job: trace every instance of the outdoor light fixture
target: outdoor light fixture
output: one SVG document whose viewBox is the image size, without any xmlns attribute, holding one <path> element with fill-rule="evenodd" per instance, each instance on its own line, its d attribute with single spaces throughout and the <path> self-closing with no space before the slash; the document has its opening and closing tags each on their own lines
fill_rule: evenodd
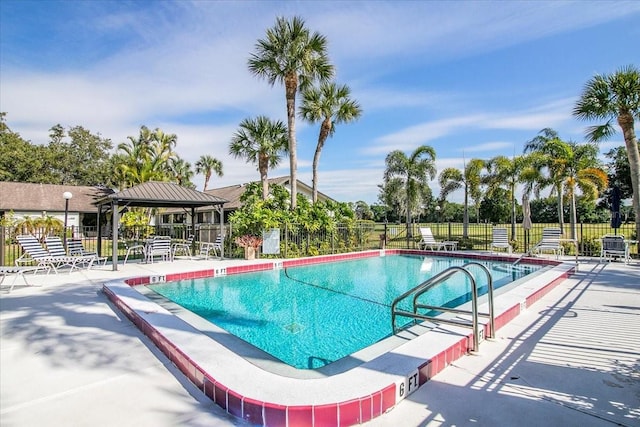
<svg viewBox="0 0 640 427">
<path fill-rule="evenodd" d="M 65 201 L 65 209 L 64 220 L 63 239 L 63 243 L 66 250 L 67 247 L 66 241 L 67 231 L 68 213 L 69 201 L 73 196 L 71 192 L 67 191 L 63 193 L 63 197 Z"/>
</svg>

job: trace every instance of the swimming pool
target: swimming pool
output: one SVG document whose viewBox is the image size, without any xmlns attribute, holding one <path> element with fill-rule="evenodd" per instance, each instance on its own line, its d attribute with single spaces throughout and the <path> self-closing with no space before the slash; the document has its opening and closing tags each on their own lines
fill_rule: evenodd
<svg viewBox="0 0 640 427">
<path fill-rule="evenodd" d="M 229 260 L 208 262 L 194 261 L 175 263 L 160 263 L 145 267 L 147 274 L 103 283 L 103 291 L 116 308 L 121 312 L 206 396 L 229 413 L 256 425 L 274 426 L 289 425 L 317 426 L 362 424 L 388 411 L 452 363 L 470 351 L 473 337 L 469 329 L 448 325 L 431 328 L 416 326 L 383 340 L 364 350 L 318 370 L 290 370 L 306 373 L 303 377 L 275 371 L 262 364 L 263 355 L 246 354 L 245 349 L 254 347 L 245 343 L 236 347 L 241 340 L 195 315 L 185 316 L 186 310 L 176 310 L 175 304 L 162 304 L 155 299 L 163 299 L 147 288 L 149 284 L 271 270 L 352 259 L 402 254 L 424 255 L 424 251 L 391 249 L 285 260 L 257 260 L 253 261 Z M 498 331 L 575 271 L 578 264 L 538 258 L 525 258 L 521 264 L 543 265 L 543 269 L 520 280 L 515 284 L 503 286 L 495 296 L 495 327 Z M 513 257 L 491 254 L 445 253 L 449 257 L 468 258 L 478 261 L 514 261 Z M 339 364 L 348 367 L 337 371 L 325 370 Z M 377 351 L 365 356 L 373 347 Z M 487 331 L 488 325 L 483 323 L 482 329 Z"/>
<path fill-rule="evenodd" d="M 150 285 L 150 289 L 289 365 L 299 369 L 314 369 L 323 367 L 371 345 L 391 335 L 391 304 L 396 297 L 449 267 L 465 265 L 468 259 L 409 255 L 391 255 L 257 272 L 238 275 L 194 279 Z M 448 279 L 444 286 L 433 287 L 424 297 L 431 305 L 454 307 L 470 300 L 470 283 L 466 276 L 458 275 Z M 540 266 L 525 266 L 514 271 L 504 262 L 484 261 L 493 276 L 494 288 L 499 288 L 538 270 Z M 481 280 L 480 295 L 486 293 L 486 280 Z M 483 272 L 472 271 L 477 278 L 484 279 Z"/>
</svg>

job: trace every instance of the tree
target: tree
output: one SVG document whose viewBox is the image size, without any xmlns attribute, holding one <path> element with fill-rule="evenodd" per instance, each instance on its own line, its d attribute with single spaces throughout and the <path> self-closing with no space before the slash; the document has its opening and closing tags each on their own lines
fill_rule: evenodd
<svg viewBox="0 0 640 427">
<path fill-rule="evenodd" d="M 531 163 L 530 157 L 522 155 L 523 156 L 515 156 L 511 158 L 504 156 L 497 156 L 489 160 L 486 165 L 488 172 L 487 182 L 489 186 L 488 190 L 488 194 L 492 196 L 496 189 L 503 188 L 507 190 L 507 194 L 511 204 L 511 240 L 515 240 L 516 234 L 515 226 L 516 220 L 516 199 L 515 195 L 518 184 L 530 180 L 525 174 L 534 172 L 530 169 Z"/>
<path fill-rule="evenodd" d="M 190 163 L 179 157 L 173 157 L 170 159 L 169 166 L 171 171 L 174 179 L 179 185 L 191 188 L 195 187 L 191 181 L 191 177 L 195 176 Z"/>
<path fill-rule="evenodd" d="M 469 197 L 472 196 L 476 202 L 476 207 L 479 208 L 478 204 L 481 193 L 481 173 L 485 166 L 485 162 L 480 159 L 472 159 L 464 168 L 464 173 L 456 168 L 447 168 L 441 171 L 439 178 L 439 184 L 441 188 L 440 197 L 441 200 L 446 200 L 447 196 L 460 188 L 464 188 L 463 236 L 464 240 L 468 238 L 468 228 L 469 220 L 468 209 Z"/>
<path fill-rule="evenodd" d="M 337 86 L 335 82 L 326 82 L 317 87 L 312 86 L 303 91 L 303 101 L 300 110 L 301 117 L 311 123 L 321 122 L 312 168 L 312 202 L 317 203 L 318 183 L 318 168 L 321 152 L 328 137 L 334 136 L 336 124 L 347 123 L 355 120 L 360 117 L 362 111 L 358 103 L 350 98 L 350 90 L 347 85 Z"/>
<path fill-rule="evenodd" d="M 497 187 L 490 192 L 489 191 L 480 204 L 480 212 L 482 217 L 494 224 L 498 224 L 507 222 L 511 216 L 512 202 L 510 199 L 509 191 L 501 187 Z"/>
<path fill-rule="evenodd" d="M 605 124 L 588 127 L 586 134 L 587 138 L 591 143 L 609 139 L 616 132 L 613 122 L 614 118 L 622 131 L 628 156 L 633 194 L 632 202 L 635 215 L 636 236 L 640 236 L 640 154 L 636 135 L 634 129 L 634 119 L 640 119 L 640 70 L 634 66 L 629 65 L 612 74 L 595 76 L 587 82 L 579 99 L 576 103 L 573 114 L 581 120 L 606 120 Z"/>
<path fill-rule="evenodd" d="M 243 158 L 252 163 L 256 164 L 259 172 L 262 185 L 262 197 L 265 201 L 269 194 L 268 171 L 276 167 L 279 163 L 281 159 L 281 155 L 287 152 L 288 145 L 287 134 L 287 130 L 283 122 L 279 121 L 272 121 L 265 116 L 259 116 L 254 119 L 244 119 L 240 124 L 240 128 L 233 136 L 229 148 L 229 154 L 237 158 Z"/>
<path fill-rule="evenodd" d="M 127 142 L 118 145 L 117 158 L 119 162 L 116 167 L 117 171 L 116 175 L 120 178 L 119 186 L 122 188 L 154 180 L 167 181 L 171 179 L 170 159 L 176 155 L 173 149 L 177 143 L 177 136 L 173 134 L 167 134 L 157 128 L 153 131 L 149 130 L 146 126 L 142 126 L 138 138 L 129 136 Z"/>
<path fill-rule="evenodd" d="M 297 187 L 297 146 L 295 121 L 296 109 L 295 105 L 296 95 L 299 89 L 303 90 L 315 81 L 323 82 L 331 79 L 335 71 L 328 58 L 326 38 L 317 32 L 311 34 L 300 17 L 294 17 L 289 20 L 283 17 L 278 17 L 275 26 L 267 30 L 265 39 L 258 40 L 255 47 L 257 53 L 252 53 L 248 63 L 248 67 L 251 73 L 261 78 L 265 78 L 272 87 L 277 82 L 284 84 L 287 111 L 288 149 L 290 161 L 291 202 L 290 210 L 296 209 Z"/>
<path fill-rule="evenodd" d="M 203 191 L 207 191 L 209 182 L 212 175 L 214 173 L 219 177 L 223 177 L 223 165 L 221 161 L 209 155 L 202 155 L 199 159 L 195 164 L 196 169 L 196 173 L 200 174 L 204 174 L 205 179 Z"/>
<path fill-rule="evenodd" d="M 401 205 L 399 206 L 405 211 L 407 228 L 409 236 L 409 225 L 411 221 L 411 213 L 416 212 L 420 209 L 421 202 L 427 201 L 430 196 L 430 190 L 428 185 L 428 181 L 434 179 L 436 174 L 435 159 L 436 155 L 435 151 L 432 147 L 425 145 L 418 147 L 408 158 L 401 150 L 395 150 L 388 154 L 385 160 L 386 166 L 384 174 L 384 186 L 390 188 L 397 188 L 402 196 L 398 201 Z"/>
<path fill-rule="evenodd" d="M 535 167 L 541 172 L 541 174 L 536 184 L 536 194 L 543 188 L 550 185 L 553 187 L 552 194 L 555 194 L 557 198 L 557 212 L 560 229 L 564 230 L 564 216 L 563 183 L 562 170 L 553 166 L 559 166 L 559 163 L 554 162 L 553 141 L 561 141 L 557 132 L 550 128 L 545 128 L 540 131 L 538 135 L 531 140 L 527 142 L 524 148 L 524 152 L 537 153 L 541 156 Z M 548 177 L 543 176 L 540 168 L 546 168 L 548 172 Z"/>
<path fill-rule="evenodd" d="M 547 182 L 552 183 L 559 193 L 566 193 L 570 199 L 570 210 L 571 238 L 576 239 L 577 208 L 576 203 L 576 191 L 580 189 L 585 202 L 595 199 L 606 186 L 608 181 L 606 174 L 601 168 L 598 158 L 598 148 L 594 143 L 580 144 L 573 142 L 564 142 L 553 132 L 546 131 L 545 136 L 553 136 L 540 139 L 534 144 L 529 144 L 528 148 L 536 148 L 543 157 L 538 157 L 538 163 L 546 166 L 551 174 Z M 560 204 L 559 209 L 564 208 Z"/>
</svg>

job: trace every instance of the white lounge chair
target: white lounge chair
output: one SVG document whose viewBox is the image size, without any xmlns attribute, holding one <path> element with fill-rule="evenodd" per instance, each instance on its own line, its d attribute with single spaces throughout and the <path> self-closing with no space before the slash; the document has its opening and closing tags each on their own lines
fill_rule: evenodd
<svg viewBox="0 0 640 427">
<path fill-rule="evenodd" d="M 98 262 L 99 264 L 101 261 L 104 266 L 109 258 L 105 256 L 98 256 L 97 252 L 87 251 L 84 247 L 81 240 L 72 239 L 67 241 L 67 248 L 70 256 L 82 256 L 87 257 L 92 256 L 95 258 L 94 262 Z"/>
<path fill-rule="evenodd" d="M 602 244 L 600 258 L 601 262 L 606 259 L 611 260 L 614 258 L 621 258 L 627 264 L 630 260 L 630 255 L 628 242 L 626 242 L 623 235 L 606 235 L 601 238 Z"/>
<path fill-rule="evenodd" d="M 56 269 L 65 266 L 70 266 L 70 272 L 79 267 L 84 266 L 88 269 L 90 269 L 97 256 L 92 255 L 84 256 L 73 256 L 67 255 L 61 238 L 57 236 L 46 236 L 45 241 L 47 250 L 54 260 L 56 264 Z"/>
<path fill-rule="evenodd" d="M 52 256 L 40 243 L 33 235 L 19 235 L 15 237 L 24 253 L 14 261 L 17 268 L 23 265 L 34 265 L 39 268 L 46 268 L 48 272 L 52 269 L 57 273 L 57 267 L 59 263 L 66 259 L 66 256 L 62 258 Z"/>
<path fill-rule="evenodd" d="M 440 242 L 436 241 L 431 231 L 430 227 L 421 227 L 420 232 L 422 237 L 418 245 L 420 249 L 425 249 L 428 247 L 432 250 L 446 250 L 446 242 Z"/>
<path fill-rule="evenodd" d="M 506 249 L 509 254 L 513 253 L 512 252 L 512 247 L 509 243 L 507 229 L 505 228 L 493 228 L 493 232 L 492 241 L 490 246 L 490 250 L 493 251 L 493 248 Z"/>
<path fill-rule="evenodd" d="M 6 276 L 12 274 L 14 275 L 14 277 L 8 292 L 12 291 L 16 283 L 18 277 L 22 277 L 24 283 L 28 286 L 32 286 L 27 280 L 24 273 L 31 272 L 35 273 L 43 267 L 38 266 L 28 267 L 12 267 L 2 266 L 0 269 L 0 284 L 3 283 Z"/>
<path fill-rule="evenodd" d="M 549 251 L 553 252 L 556 256 L 557 259 L 559 256 L 564 254 L 564 249 L 561 244 L 560 240 L 562 235 L 561 228 L 544 228 L 542 233 L 542 237 L 541 241 L 532 248 L 530 252 L 532 254 L 536 253 L 540 253 L 544 251 Z"/>
</svg>

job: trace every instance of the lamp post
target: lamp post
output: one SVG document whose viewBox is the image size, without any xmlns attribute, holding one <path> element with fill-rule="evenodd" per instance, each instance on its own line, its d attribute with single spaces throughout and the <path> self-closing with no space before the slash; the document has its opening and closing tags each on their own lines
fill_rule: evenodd
<svg viewBox="0 0 640 427">
<path fill-rule="evenodd" d="M 440 212 L 441 208 L 438 204 L 435 208 L 436 212 L 437 220 L 437 231 L 438 237 L 440 234 L 440 229 L 439 231 L 440 223 Z"/>
<path fill-rule="evenodd" d="M 64 227 L 63 232 L 63 243 L 66 251 L 67 245 L 66 239 L 67 237 L 67 230 L 68 214 L 69 200 L 73 197 L 72 193 L 67 191 L 63 193 L 63 197 L 65 201 Z"/>
</svg>

